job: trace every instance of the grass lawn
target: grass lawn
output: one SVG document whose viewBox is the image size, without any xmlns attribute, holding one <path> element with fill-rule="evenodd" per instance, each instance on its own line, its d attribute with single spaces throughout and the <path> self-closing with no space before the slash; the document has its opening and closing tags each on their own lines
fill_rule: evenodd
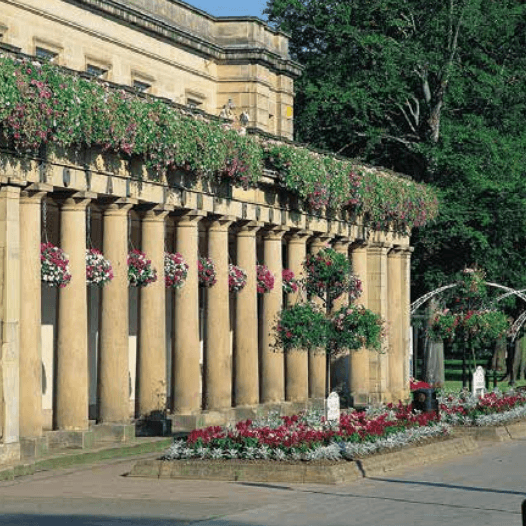
<svg viewBox="0 0 526 526">
<path fill-rule="evenodd" d="M 444 388 L 447 390 L 453 390 L 458 391 L 462 389 L 462 380 L 449 380 L 445 381 Z M 508 381 L 502 381 L 497 384 L 498 388 L 502 391 L 506 391 L 510 388 Z M 526 380 L 517 380 L 515 386 L 516 387 L 526 386 Z M 490 376 L 489 383 L 489 389 L 491 390 L 493 387 L 493 380 Z"/>
</svg>

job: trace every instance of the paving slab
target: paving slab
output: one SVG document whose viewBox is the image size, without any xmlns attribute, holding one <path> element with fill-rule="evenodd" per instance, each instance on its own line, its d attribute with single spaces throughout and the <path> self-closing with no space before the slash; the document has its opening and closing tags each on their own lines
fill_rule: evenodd
<svg viewBox="0 0 526 526">
<path fill-rule="evenodd" d="M 525 442 L 517 440 L 485 447 L 474 453 L 437 464 L 393 472 L 338 486 L 310 484 L 263 483 L 131 478 L 124 475 L 132 468 L 135 460 L 130 460 L 45 472 L 0 483 L 0 525 L 54 525 L 106 526 L 122 524 L 157 526 L 278 526 L 442 526 L 446 524 L 468 526 L 512 526 L 521 524 L 520 505 L 526 497 L 526 465 Z"/>
</svg>

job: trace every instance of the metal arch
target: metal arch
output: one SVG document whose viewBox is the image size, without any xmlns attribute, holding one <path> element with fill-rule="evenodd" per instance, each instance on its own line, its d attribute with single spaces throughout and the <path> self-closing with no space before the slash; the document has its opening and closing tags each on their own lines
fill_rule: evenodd
<svg viewBox="0 0 526 526">
<path fill-rule="evenodd" d="M 523 293 L 523 291 L 516 290 L 506 286 L 490 282 L 486 282 L 486 285 L 503 290 L 507 291 L 507 293 L 516 295 L 526 302 L 526 294 Z"/>
<path fill-rule="evenodd" d="M 511 336 L 511 341 L 514 342 L 518 334 L 520 329 L 526 320 L 526 311 L 523 311 L 515 321 L 512 326 L 509 332 L 509 336 Z"/>
<path fill-rule="evenodd" d="M 517 291 L 515 290 L 508 292 L 507 292 L 496 298 L 493 302 L 493 303 L 497 303 L 505 299 L 510 296 L 515 295 L 518 293 L 526 292 L 526 289 L 522 289 Z"/>
<path fill-rule="evenodd" d="M 436 295 L 444 291 L 457 286 L 458 282 L 444 286 L 440 287 L 422 296 L 413 302 L 410 307 L 411 316 L 425 303 L 430 299 Z"/>
</svg>

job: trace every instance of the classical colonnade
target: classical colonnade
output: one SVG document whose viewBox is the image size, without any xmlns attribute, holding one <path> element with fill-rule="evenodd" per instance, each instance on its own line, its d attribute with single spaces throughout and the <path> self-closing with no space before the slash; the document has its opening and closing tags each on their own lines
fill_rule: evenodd
<svg viewBox="0 0 526 526">
<path fill-rule="evenodd" d="M 354 271 L 363 280 L 364 294 L 358 301 L 387 319 L 386 353 L 378 354 L 364 349 L 351 354 L 344 376 L 356 403 L 397 400 L 407 395 L 409 327 L 409 274 L 411 250 L 404 237 L 398 245 L 396 236 L 373 232 L 365 240 L 226 215 L 92 193 L 58 190 L 47 184 L 38 183 L 26 186 L 1 186 L 0 197 L 4 220 L 13 222 L 13 228 L 3 228 L 3 232 L 19 231 L 19 257 L 19 280 L 5 281 L 9 268 L 9 256 L 4 258 L 4 284 L 20 287 L 19 352 L 19 403 L 18 426 L 19 437 L 38 437 L 43 435 L 40 251 L 43 200 L 54 203 L 59 211 L 58 244 L 69 256 L 72 279 L 68 286 L 58 290 L 54 367 L 53 428 L 59 430 L 85 430 L 89 427 L 88 314 L 88 295 L 85 278 L 86 220 L 88 207 L 95 207 L 100 212 L 102 253 L 113 265 L 114 279 L 101 290 L 97 378 L 98 423 L 130 423 L 129 360 L 129 293 L 127 257 L 129 250 L 130 213 L 139 227 L 140 249 L 147 254 L 159 274 L 156 282 L 138 290 L 138 311 L 136 416 L 147 415 L 166 406 L 175 414 L 183 415 L 286 402 L 303 402 L 325 396 L 325 359 L 323 353 L 294 351 L 286 355 L 273 349 L 272 329 L 284 301 L 296 302 L 298 293 L 283 296 L 281 270 L 288 267 L 298 276 L 302 274 L 302 264 L 308 251 L 315 252 L 328 244 L 351 258 Z M 200 370 L 200 298 L 197 269 L 197 254 L 204 248 L 217 267 L 217 283 L 206 291 L 204 361 Z M 164 254 L 167 235 L 174 250 L 182 254 L 190 266 L 184 287 L 169 293 L 164 284 Z M 233 261 L 247 272 L 247 286 L 234 296 L 228 292 L 228 261 Z M 264 263 L 275 276 L 274 290 L 258 298 L 256 287 L 256 263 Z M 166 359 L 167 334 L 165 321 L 167 293 L 173 294 L 171 360 Z M 14 410 L 4 416 L 4 440 L 10 433 L 9 415 L 17 415 Z M 4 380 L 10 363 L 3 357 Z M 165 393 L 167 376 L 171 378 L 170 392 Z"/>
</svg>

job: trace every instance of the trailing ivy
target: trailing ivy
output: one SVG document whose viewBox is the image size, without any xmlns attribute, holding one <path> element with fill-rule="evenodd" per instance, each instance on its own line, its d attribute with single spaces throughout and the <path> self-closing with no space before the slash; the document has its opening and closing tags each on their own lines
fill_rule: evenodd
<svg viewBox="0 0 526 526">
<path fill-rule="evenodd" d="M 202 116 L 191 115 L 163 100 L 118 89 L 96 79 L 87 79 L 50 64 L 0 55 L 0 125 L 3 136 L 20 154 L 35 152 L 42 144 L 51 143 L 64 148 L 75 146 L 97 146 L 125 157 L 140 156 L 154 178 L 160 178 L 169 170 L 187 170 L 207 179 L 227 179 L 245 189 L 259 181 L 265 165 L 273 167 L 278 172 L 278 180 L 286 189 L 302 198 L 310 210 L 347 209 L 352 220 L 361 215 L 373 229 L 383 229 L 393 226 L 400 230 L 423 225 L 437 215 L 437 199 L 432 189 L 408 180 L 291 144 L 268 141 L 244 133 L 228 124 L 207 120 Z"/>
</svg>

